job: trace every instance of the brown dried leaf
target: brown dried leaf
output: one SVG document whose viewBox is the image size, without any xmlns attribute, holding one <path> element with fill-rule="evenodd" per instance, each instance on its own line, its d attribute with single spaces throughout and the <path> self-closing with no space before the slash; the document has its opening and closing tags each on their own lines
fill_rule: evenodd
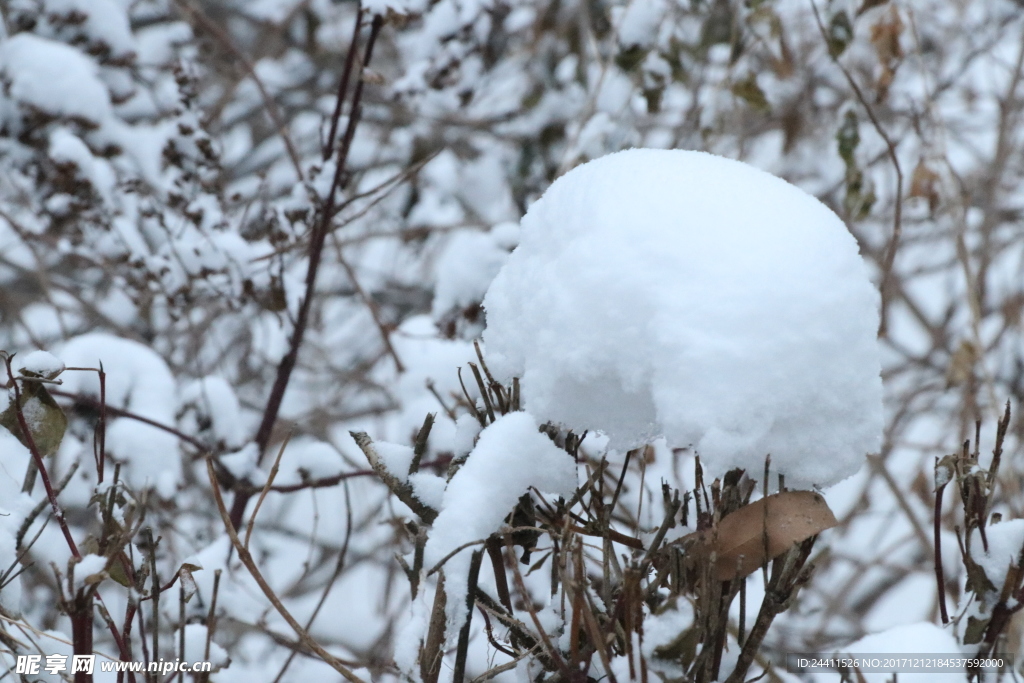
<svg viewBox="0 0 1024 683">
<path fill-rule="evenodd" d="M 874 46 L 881 70 L 880 74 L 875 85 L 879 102 L 883 101 L 887 95 L 889 87 L 894 79 L 896 71 L 903 59 L 904 53 L 900 44 L 900 37 L 904 29 L 904 25 L 895 8 L 891 7 L 888 16 L 882 16 L 871 28 L 871 42 Z"/>
<path fill-rule="evenodd" d="M 939 192 L 940 177 L 937 172 L 928 167 L 922 159 L 915 168 L 912 175 L 910 191 L 908 196 L 912 198 L 922 198 L 927 200 L 930 211 L 934 213 L 939 204 L 941 198 Z"/>
<path fill-rule="evenodd" d="M 952 355 L 946 374 L 947 388 L 963 385 L 972 377 L 976 366 L 981 356 L 975 344 L 968 340 L 963 340 Z"/>
<path fill-rule="evenodd" d="M 737 82 L 733 84 L 731 90 L 733 94 L 747 102 L 750 107 L 757 111 L 767 113 L 771 108 L 763 90 L 758 85 L 755 74 L 751 73 L 745 80 Z"/>
<path fill-rule="evenodd" d="M 895 8 L 891 6 L 889 14 L 880 18 L 871 28 L 870 40 L 875 49 L 877 57 L 880 63 L 893 67 L 902 60 L 904 53 L 900 44 L 900 38 L 904 28 L 904 24 Z"/>
<path fill-rule="evenodd" d="M 716 536 L 711 529 L 691 534 L 698 539 L 692 550 L 709 559 L 712 552 L 716 553 L 715 575 L 718 580 L 724 581 L 750 574 L 767 561 L 782 555 L 794 545 L 838 524 L 822 495 L 809 491 L 789 491 L 771 495 L 745 506 L 723 518 L 719 523 Z"/>
</svg>

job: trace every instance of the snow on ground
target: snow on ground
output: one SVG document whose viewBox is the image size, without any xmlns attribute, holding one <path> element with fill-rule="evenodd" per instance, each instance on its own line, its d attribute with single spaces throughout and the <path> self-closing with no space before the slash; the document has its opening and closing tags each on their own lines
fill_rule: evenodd
<svg viewBox="0 0 1024 683">
<path fill-rule="evenodd" d="M 694 447 L 716 476 L 736 466 L 760 473 L 767 453 L 791 486 L 830 485 L 856 472 L 866 454 L 879 448 L 882 423 L 880 364 L 876 340 L 879 300 L 853 238 L 830 209 L 794 186 L 745 164 L 699 152 L 636 149 L 613 154 L 579 167 L 559 178 L 523 217 L 521 242 L 489 289 L 485 298 L 487 360 L 502 379 L 521 376 L 526 408 L 540 420 L 550 420 L 572 428 L 605 431 L 613 449 L 633 448 L 664 435 L 672 447 Z"/>
</svg>

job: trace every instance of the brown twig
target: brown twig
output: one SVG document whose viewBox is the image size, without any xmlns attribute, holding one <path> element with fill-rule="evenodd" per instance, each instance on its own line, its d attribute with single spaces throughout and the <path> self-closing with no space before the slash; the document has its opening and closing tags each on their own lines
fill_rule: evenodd
<svg viewBox="0 0 1024 683">
<path fill-rule="evenodd" d="M 247 548 L 243 546 L 238 536 L 232 519 L 222 497 L 212 459 L 207 457 L 207 472 L 214 499 L 231 542 L 241 561 L 269 601 L 297 635 L 302 644 L 314 652 L 325 662 L 351 683 L 366 683 L 339 660 L 324 649 L 298 622 L 287 609 L 266 581 Z"/>
<path fill-rule="evenodd" d="M 363 80 L 359 79 L 353 95 L 348 123 L 343 144 L 339 150 L 332 182 L 319 212 L 318 220 L 312 235 L 309 252 L 304 294 L 294 325 L 287 352 L 279 363 L 274 383 L 267 401 L 261 422 L 254 440 L 259 450 L 258 463 L 262 460 L 271 436 L 285 393 L 290 382 L 307 329 L 315 295 L 317 277 L 322 259 L 324 245 L 330 226 L 337 194 L 347 183 L 346 168 L 349 149 L 359 119 Z M 236 528 L 240 527 L 250 495 L 238 493 L 233 501 L 230 517 Z M 378 16 L 373 21 L 367 42 L 362 68 L 369 63 L 375 41 L 383 25 L 382 19 Z M 354 40 L 349 47 L 349 53 L 353 55 L 358 46 Z M 346 64 L 352 71 L 354 62 L 346 58 Z"/>
</svg>

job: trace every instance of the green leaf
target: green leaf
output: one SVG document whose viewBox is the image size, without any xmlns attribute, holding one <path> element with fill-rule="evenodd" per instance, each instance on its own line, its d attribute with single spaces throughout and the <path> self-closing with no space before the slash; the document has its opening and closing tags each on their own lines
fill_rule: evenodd
<svg viewBox="0 0 1024 683">
<path fill-rule="evenodd" d="M 838 58 L 845 50 L 853 38 L 853 27 L 848 15 L 845 11 L 840 11 L 832 17 L 828 27 L 828 47 L 829 53 L 832 58 Z"/>
<path fill-rule="evenodd" d="M 860 142 L 859 133 L 859 127 L 857 115 L 851 110 L 846 112 L 843 121 L 836 135 L 838 146 L 838 152 L 848 167 L 854 165 L 854 153 Z"/>
<path fill-rule="evenodd" d="M 733 94 L 747 102 L 750 107 L 757 111 L 766 113 L 770 111 L 770 105 L 767 100 L 765 94 L 758 84 L 754 74 L 750 74 L 745 80 L 733 84 L 731 90 Z"/>
<path fill-rule="evenodd" d="M 632 45 L 621 49 L 614 59 L 616 63 L 624 72 L 629 72 L 637 68 L 646 56 L 648 52 L 647 48 L 637 45 Z"/>
<path fill-rule="evenodd" d="M 976 644 L 981 642 L 987 627 L 989 623 L 989 619 L 979 619 L 969 615 L 967 622 L 967 626 L 964 635 L 964 644 Z"/>
</svg>

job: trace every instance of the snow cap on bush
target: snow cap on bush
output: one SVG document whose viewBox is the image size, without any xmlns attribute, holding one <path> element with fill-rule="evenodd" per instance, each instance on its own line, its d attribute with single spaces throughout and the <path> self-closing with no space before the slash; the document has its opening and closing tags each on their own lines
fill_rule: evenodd
<svg viewBox="0 0 1024 683">
<path fill-rule="evenodd" d="M 605 431 L 613 448 L 628 449 L 664 435 L 671 447 L 694 447 L 714 476 L 736 467 L 762 473 L 766 454 L 771 454 L 773 471 L 785 474 L 789 486 L 830 485 L 856 472 L 866 454 L 879 448 L 882 425 L 880 362 L 876 339 L 879 299 L 853 238 L 836 215 L 812 196 L 778 178 L 743 163 L 700 152 L 636 149 L 606 156 L 576 168 L 554 182 L 523 218 L 521 241 L 485 296 L 487 356 L 492 369 L 503 378 L 521 377 L 526 409 L 538 417 L 576 429 Z"/>
</svg>

